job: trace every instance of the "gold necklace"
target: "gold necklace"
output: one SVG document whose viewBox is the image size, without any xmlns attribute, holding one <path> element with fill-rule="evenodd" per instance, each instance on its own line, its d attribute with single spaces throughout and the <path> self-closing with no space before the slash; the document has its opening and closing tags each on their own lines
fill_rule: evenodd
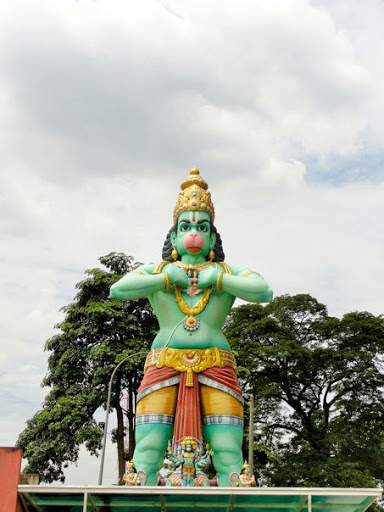
<svg viewBox="0 0 384 512">
<path fill-rule="evenodd" d="M 207 288 L 204 292 L 203 296 L 199 300 L 194 307 L 190 308 L 184 299 L 182 298 L 180 288 L 177 286 L 174 287 L 175 294 L 175 298 L 177 305 L 181 312 L 187 315 L 183 321 L 183 327 L 188 331 L 194 331 L 198 329 L 200 324 L 200 320 L 196 316 L 204 310 L 208 303 L 212 289 L 212 287 Z"/>
<path fill-rule="evenodd" d="M 214 263 L 210 261 L 208 262 L 197 264 L 190 264 L 184 263 L 180 261 L 175 261 L 174 264 L 184 269 L 185 270 L 196 270 L 201 268 L 205 268 L 214 264 Z"/>
</svg>

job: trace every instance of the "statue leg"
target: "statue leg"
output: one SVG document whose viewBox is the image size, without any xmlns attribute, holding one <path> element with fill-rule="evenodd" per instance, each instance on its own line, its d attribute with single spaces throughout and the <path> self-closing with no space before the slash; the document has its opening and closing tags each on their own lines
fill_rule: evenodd
<svg viewBox="0 0 384 512">
<path fill-rule="evenodd" d="M 205 438 L 214 452 L 212 458 L 214 466 L 218 474 L 218 485 L 221 487 L 226 486 L 230 486 L 229 476 L 233 472 L 240 474 L 242 469 L 243 461 L 242 447 L 243 437 L 243 428 L 237 425 L 223 424 L 209 425 L 204 426 L 203 430 Z"/>
<path fill-rule="evenodd" d="M 136 446 L 134 454 L 134 462 L 137 471 L 145 471 L 147 475 L 147 480 L 146 485 L 157 485 L 158 478 L 157 473 L 161 468 L 167 446 L 168 440 L 172 438 L 173 430 L 174 414 L 177 397 L 178 386 L 173 385 L 152 392 L 144 397 L 137 403 L 136 414 Z"/>
<path fill-rule="evenodd" d="M 136 446 L 134 454 L 134 462 L 137 471 L 144 470 L 147 475 L 147 480 L 146 485 L 157 485 L 158 479 L 157 473 L 160 469 L 163 463 L 168 441 L 172 436 L 173 429 L 173 425 L 165 424 L 148 424 L 136 425 Z"/>
<path fill-rule="evenodd" d="M 218 474 L 218 486 L 230 486 L 229 475 L 234 472 L 240 474 L 243 462 L 242 448 L 243 436 L 243 407 L 241 398 L 234 395 L 230 389 L 225 390 L 225 386 L 221 385 L 219 390 L 211 386 L 215 385 L 212 381 L 210 386 L 204 385 L 200 385 L 200 394 L 202 410 L 203 432 L 206 440 L 213 451 L 212 462 Z"/>
</svg>

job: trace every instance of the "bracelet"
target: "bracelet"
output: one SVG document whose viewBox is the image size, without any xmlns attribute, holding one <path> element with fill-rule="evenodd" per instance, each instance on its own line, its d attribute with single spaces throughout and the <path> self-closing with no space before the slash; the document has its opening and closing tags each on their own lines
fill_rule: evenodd
<svg viewBox="0 0 384 512">
<path fill-rule="evenodd" d="M 216 286 L 217 292 L 221 292 L 222 288 L 223 275 L 224 275 L 223 271 L 220 271 L 218 275 L 217 280 Z"/>
<path fill-rule="evenodd" d="M 165 279 L 165 285 L 166 285 L 165 289 L 168 291 L 170 290 L 171 284 L 169 275 L 167 271 L 165 271 L 163 272 Z"/>
</svg>

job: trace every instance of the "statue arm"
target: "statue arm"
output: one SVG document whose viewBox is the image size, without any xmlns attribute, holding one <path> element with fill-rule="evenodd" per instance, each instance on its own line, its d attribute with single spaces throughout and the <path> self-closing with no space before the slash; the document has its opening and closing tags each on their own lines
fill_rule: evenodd
<svg viewBox="0 0 384 512">
<path fill-rule="evenodd" d="M 261 275 L 246 268 L 240 268 L 232 267 L 233 275 L 228 274 L 224 274 L 222 280 L 222 289 L 223 291 L 248 302 L 260 303 L 272 301 L 273 295 L 273 291 Z"/>
<path fill-rule="evenodd" d="M 182 460 L 180 460 L 180 456 L 176 455 L 175 454 L 171 452 L 172 453 L 168 453 L 168 455 L 172 462 L 174 463 L 176 468 L 180 466 L 182 464 Z"/>
<path fill-rule="evenodd" d="M 113 285 L 110 290 L 110 294 L 111 298 L 120 299 L 134 300 L 148 296 L 166 288 L 166 277 L 164 273 L 158 274 L 152 274 L 156 267 L 156 265 L 145 265 L 127 274 Z"/>
<path fill-rule="evenodd" d="M 246 301 L 259 303 L 272 301 L 273 294 L 272 290 L 263 278 L 258 273 L 251 271 L 247 268 L 241 267 L 224 267 L 223 265 L 217 264 L 218 265 L 209 267 L 200 272 L 198 284 L 201 289 L 211 286 L 218 291 L 222 291 Z M 231 273 L 225 273 L 229 269 Z"/>
</svg>

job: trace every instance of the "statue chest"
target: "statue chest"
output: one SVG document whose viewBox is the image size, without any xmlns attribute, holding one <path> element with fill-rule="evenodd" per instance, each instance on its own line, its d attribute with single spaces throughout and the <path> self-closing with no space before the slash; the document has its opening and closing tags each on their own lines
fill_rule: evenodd
<svg viewBox="0 0 384 512">
<path fill-rule="evenodd" d="M 194 460 L 194 454 L 192 453 L 185 453 L 184 456 L 184 464 L 189 465 L 193 464 Z"/>
</svg>

